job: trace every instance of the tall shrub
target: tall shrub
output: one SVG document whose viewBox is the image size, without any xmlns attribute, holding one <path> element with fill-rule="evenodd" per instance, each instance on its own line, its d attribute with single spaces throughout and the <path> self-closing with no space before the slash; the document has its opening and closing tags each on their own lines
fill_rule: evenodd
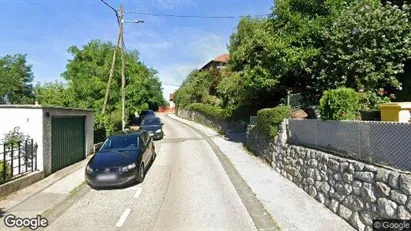
<svg viewBox="0 0 411 231">
<path fill-rule="evenodd" d="M 274 108 L 267 108 L 259 110 L 257 114 L 257 128 L 266 135 L 271 138 L 276 136 L 278 132 L 278 125 L 286 118 L 290 115 L 290 111 L 291 111 L 290 107 L 286 106 L 278 106 Z"/>
<path fill-rule="evenodd" d="M 360 95 L 353 89 L 342 87 L 341 88 L 325 91 L 321 99 L 320 100 L 320 104 L 319 108 L 320 112 L 322 118 L 326 120 L 354 120 L 356 116 L 357 112 L 359 108 L 359 103 Z"/>
</svg>

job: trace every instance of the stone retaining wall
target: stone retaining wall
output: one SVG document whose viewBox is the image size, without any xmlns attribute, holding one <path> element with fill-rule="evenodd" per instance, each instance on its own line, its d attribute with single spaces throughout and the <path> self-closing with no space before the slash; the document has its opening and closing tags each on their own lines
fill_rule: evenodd
<svg viewBox="0 0 411 231">
<path fill-rule="evenodd" d="M 271 164 L 273 160 L 274 146 L 274 142 L 271 141 L 266 135 L 259 132 L 256 126 L 257 125 L 250 125 L 247 129 L 247 134 L 246 145 L 248 149 L 254 153 L 254 155 L 259 157 L 265 160 L 266 162 Z"/>
<path fill-rule="evenodd" d="M 190 111 L 182 109 L 179 109 L 176 111 L 176 115 L 182 118 L 197 122 L 209 127 L 211 127 L 222 133 L 239 132 L 246 131 L 247 127 L 247 123 L 244 121 L 225 121 L 205 115 L 199 112 L 194 111 Z"/>
<path fill-rule="evenodd" d="M 398 170 L 367 164 L 357 161 L 340 157 L 313 149 L 288 144 L 288 121 L 284 120 L 279 127 L 279 134 L 275 140 L 266 144 L 257 141 L 261 135 L 256 131 L 248 132 L 247 141 L 251 141 L 250 149 L 255 153 L 261 153 L 265 156 L 270 155 L 271 165 L 275 170 L 294 183 L 332 211 L 337 214 L 358 230 L 372 230 L 372 219 L 411 219 L 411 174 Z"/>
<path fill-rule="evenodd" d="M 287 142 L 289 137 L 288 121 L 284 120 L 280 125 L 278 136 L 273 140 L 268 139 L 253 126 L 248 126 L 247 133 L 247 147 L 256 155 L 266 160 L 278 172 L 306 192 L 333 212 L 341 217 L 358 230 L 372 231 L 372 220 L 377 219 L 411 219 L 411 173 L 385 167 L 369 164 L 320 151 L 300 146 L 291 145 Z M 198 122 L 210 127 L 225 131 L 230 127 L 228 123 L 209 118 L 197 112 L 179 110 L 177 115 L 183 118 Z"/>
</svg>

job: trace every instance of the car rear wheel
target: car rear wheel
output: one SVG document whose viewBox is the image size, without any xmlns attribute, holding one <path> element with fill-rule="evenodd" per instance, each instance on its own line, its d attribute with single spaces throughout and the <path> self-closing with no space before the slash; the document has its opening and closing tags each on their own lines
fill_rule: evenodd
<svg viewBox="0 0 411 231">
<path fill-rule="evenodd" d="M 141 183 L 143 182 L 145 177 L 145 172 L 144 165 L 145 164 L 141 163 L 139 169 L 137 179 L 137 183 Z"/>
<path fill-rule="evenodd" d="M 154 162 L 154 159 L 155 161 L 157 155 L 155 149 L 153 145 L 152 152 L 152 162 Z"/>
</svg>

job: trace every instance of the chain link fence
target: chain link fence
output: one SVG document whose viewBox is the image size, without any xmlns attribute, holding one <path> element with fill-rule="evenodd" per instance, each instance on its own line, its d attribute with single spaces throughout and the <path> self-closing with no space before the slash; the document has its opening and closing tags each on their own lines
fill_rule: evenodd
<svg viewBox="0 0 411 231">
<path fill-rule="evenodd" d="M 405 123 L 384 122 L 370 121 L 326 121 L 314 119 L 306 119 L 304 120 L 289 120 L 290 135 L 290 141 L 292 144 L 305 146 L 337 154 L 341 156 L 364 161 L 370 163 L 385 165 L 400 169 L 411 171 L 411 124 Z"/>
<path fill-rule="evenodd" d="M 293 109 L 294 109 L 306 106 L 305 100 L 302 94 L 303 93 L 296 93 L 294 94 L 289 94 L 287 98 L 287 105 L 288 105 Z"/>
</svg>

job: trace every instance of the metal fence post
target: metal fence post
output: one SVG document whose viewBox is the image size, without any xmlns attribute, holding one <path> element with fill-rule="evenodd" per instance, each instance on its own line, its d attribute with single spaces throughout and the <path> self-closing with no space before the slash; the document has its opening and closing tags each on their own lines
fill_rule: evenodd
<svg viewBox="0 0 411 231">
<path fill-rule="evenodd" d="M 317 149 L 318 145 L 318 131 L 317 124 L 317 120 L 314 121 L 315 132 L 314 130 L 315 140 L 315 146 Z"/>
<path fill-rule="evenodd" d="M 361 152 L 361 141 L 362 143 L 361 136 L 361 124 L 358 124 L 358 129 L 359 133 L 358 137 L 359 136 L 358 148 L 359 152 L 358 154 L 362 157 L 363 156 Z"/>
<path fill-rule="evenodd" d="M 6 167 L 6 146 L 7 145 L 3 144 L 3 164 L 2 162 L 3 166 L 3 180 L 5 183 L 6 179 L 6 170 L 7 172 Z"/>
<path fill-rule="evenodd" d="M 36 147 L 35 151 L 36 149 L 35 154 L 35 169 L 33 170 L 37 171 L 37 149 L 38 151 L 37 147 L 38 149 L 37 142 L 35 146 Z M 34 153 L 33 154 L 34 156 Z"/>
<path fill-rule="evenodd" d="M 25 141 L 25 147 L 24 145 L 25 152 L 24 153 L 24 157 L 25 171 L 27 171 L 27 164 L 28 160 L 27 155 L 27 138 Z"/>
<path fill-rule="evenodd" d="M 34 149 L 33 144 L 33 139 L 31 139 L 31 170 L 33 171 L 34 164 L 33 161 L 34 157 L 33 153 Z"/>
<path fill-rule="evenodd" d="M 19 141 L 18 144 L 18 174 L 21 174 L 21 141 Z"/>
<path fill-rule="evenodd" d="M 14 150 L 14 143 L 11 143 L 11 160 L 10 158 L 11 162 L 11 178 L 13 175 L 14 165 L 13 164 L 14 160 L 13 162 Z"/>
</svg>

